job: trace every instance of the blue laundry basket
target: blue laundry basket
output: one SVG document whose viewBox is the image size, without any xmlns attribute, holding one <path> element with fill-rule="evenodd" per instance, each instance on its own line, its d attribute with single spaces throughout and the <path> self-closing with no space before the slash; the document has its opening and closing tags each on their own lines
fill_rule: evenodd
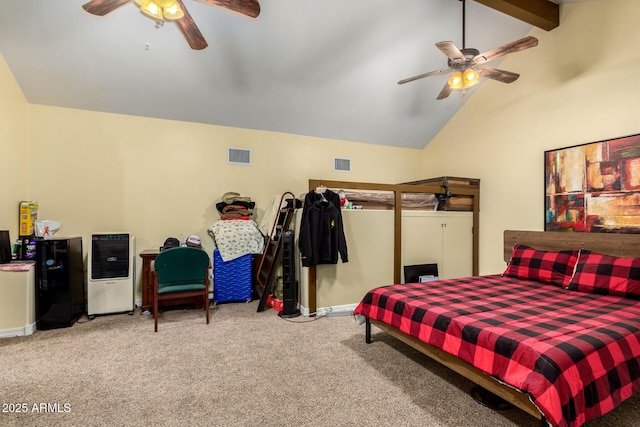
<svg viewBox="0 0 640 427">
<path fill-rule="evenodd" d="M 227 262 L 223 261 L 217 248 L 213 251 L 213 299 L 214 303 L 231 302 L 243 301 L 247 302 L 252 300 L 253 291 L 252 280 L 252 255 L 248 254 Z"/>
</svg>

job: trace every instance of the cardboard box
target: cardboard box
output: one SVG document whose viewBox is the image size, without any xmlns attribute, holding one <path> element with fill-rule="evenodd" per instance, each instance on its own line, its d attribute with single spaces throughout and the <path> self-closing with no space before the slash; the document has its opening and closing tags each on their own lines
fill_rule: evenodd
<svg viewBox="0 0 640 427">
<path fill-rule="evenodd" d="M 21 201 L 19 205 L 19 236 L 21 237 L 32 236 L 34 233 L 34 221 L 38 219 L 38 203 L 33 201 Z"/>
</svg>

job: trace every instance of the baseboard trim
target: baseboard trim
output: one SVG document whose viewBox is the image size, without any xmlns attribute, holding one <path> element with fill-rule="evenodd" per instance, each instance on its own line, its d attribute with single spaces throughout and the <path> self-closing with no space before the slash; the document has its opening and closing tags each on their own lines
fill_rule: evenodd
<svg viewBox="0 0 640 427">
<path fill-rule="evenodd" d="M 24 336 L 33 334 L 36 329 L 35 322 L 22 328 L 16 328 L 0 330 L 0 338 L 5 338 L 19 336 Z"/>
</svg>

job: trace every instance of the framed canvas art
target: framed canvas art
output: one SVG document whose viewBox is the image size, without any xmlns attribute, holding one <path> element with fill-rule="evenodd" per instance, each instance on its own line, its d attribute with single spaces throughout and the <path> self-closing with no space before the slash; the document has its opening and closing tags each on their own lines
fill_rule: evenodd
<svg viewBox="0 0 640 427">
<path fill-rule="evenodd" d="M 640 134 L 553 150 L 545 151 L 544 156 L 545 190 L 545 231 L 601 232 L 618 233 L 640 233 Z"/>
</svg>

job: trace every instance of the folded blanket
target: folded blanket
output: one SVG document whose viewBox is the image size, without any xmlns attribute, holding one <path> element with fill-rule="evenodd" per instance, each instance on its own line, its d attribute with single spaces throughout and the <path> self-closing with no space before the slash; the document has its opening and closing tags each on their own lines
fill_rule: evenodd
<svg viewBox="0 0 640 427">
<path fill-rule="evenodd" d="M 251 219 L 238 219 L 236 220 L 222 220 L 218 221 L 211 226 L 208 231 L 213 238 L 216 245 L 219 250 L 222 260 L 226 262 L 248 254 L 261 254 L 264 249 L 264 237 L 259 230 L 255 221 Z"/>
</svg>

